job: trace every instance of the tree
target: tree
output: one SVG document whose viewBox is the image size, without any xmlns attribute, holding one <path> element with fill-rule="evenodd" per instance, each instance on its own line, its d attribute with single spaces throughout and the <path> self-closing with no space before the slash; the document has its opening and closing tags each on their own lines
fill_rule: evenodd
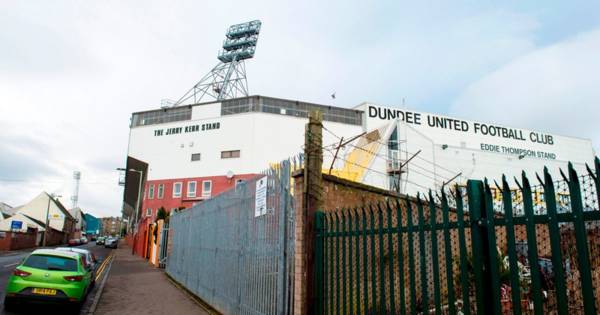
<svg viewBox="0 0 600 315">
<path fill-rule="evenodd" d="M 162 219 L 166 222 L 168 222 L 169 216 L 164 207 L 160 207 L 157 213 L 156 220 L 157 221 Z"/>
</svg>

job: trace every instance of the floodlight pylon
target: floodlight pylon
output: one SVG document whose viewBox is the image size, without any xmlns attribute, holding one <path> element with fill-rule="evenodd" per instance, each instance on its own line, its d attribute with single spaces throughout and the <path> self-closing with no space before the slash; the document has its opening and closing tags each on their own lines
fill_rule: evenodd
<svg viewBox="0 0 600 315">
<path fill-rule="evenodd" d="M 223 49 L 219 53 L 218 58 L 220 61 L 216 66 L 178 100 L 173 106 L 199 103 L 205 98 L 211 98 L 215 100 L 221 100 L 247 96 L 249 95 L 248 85 L 246 73 L 245 60 L 253 57 L 255 52 L 256 46 L 261 25 L 260 21 L 257 20 L 249 22 L 233 25 L 229 27 L 223 45 Z"/>
</svg>

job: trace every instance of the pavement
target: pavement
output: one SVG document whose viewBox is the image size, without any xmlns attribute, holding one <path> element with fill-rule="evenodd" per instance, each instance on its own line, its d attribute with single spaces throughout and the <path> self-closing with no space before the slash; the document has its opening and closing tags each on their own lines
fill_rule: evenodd
<svg viewBox="0 0 600 315">
<path fill-rule="evenodd" d="M 212 314 L 199 303 L 194 300 L 185 292 L 177 287 L 171 282 L 162 269 L 154 268 L 145 260 L 131 253 L 131 249 L 123 242 L 119 242 L 119 248 L 115 250 L 115 255 L 109 273 L 94 314 L 102 315 L 117 314 L 179 314 Z"/>
<path fill-rule="evenodd" d="M 28 314 L 57 313 L 66 313 L 59 307 L 48 308 L 44 306 L 31 306 L 20 308 L 19 307 L 20 313 L 11 313 L 4 311 L 3 305 L 7 281 L 16 266 L 35 249 L 39 249 L 40 247 L 23 250 L 4 252 L 0 253 L 0 314 Z M 108 249 L 103 246 L 96 246 L 94 241 L 87 244 L 78 246 L 80 248 L 87 249 L 93 252 L 98 261 L 97 268 L 103 265 L 104 260 L 107 259 L 114 250 Z M 90 292 L 81 310 L 81 314 L 87 314 L 87 312 L 98 291 L 98 284 Z M 97 282 L 100 283 L 100 282 L 106 274 L 105 268 L 102 268 L 102 270 L 98 269 Z"/>
</svg>

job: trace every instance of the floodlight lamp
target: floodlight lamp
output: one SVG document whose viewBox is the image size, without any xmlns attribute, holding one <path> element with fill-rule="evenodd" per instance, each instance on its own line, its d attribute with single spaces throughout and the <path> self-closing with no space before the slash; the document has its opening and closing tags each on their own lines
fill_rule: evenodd
<svg viewBox="0 0 600 315">
<path fill-rule="evenodd" d="M 255 51 L 259 33 L 260 33 L 261 23 L 259 20 L 233 25 L 229 27 L 226 33 L 226 38 L 223 43 L 222 49 L 219 53 L 218 58 L 221 62 L 228 63 L 253 58 Z"/>
</svg>

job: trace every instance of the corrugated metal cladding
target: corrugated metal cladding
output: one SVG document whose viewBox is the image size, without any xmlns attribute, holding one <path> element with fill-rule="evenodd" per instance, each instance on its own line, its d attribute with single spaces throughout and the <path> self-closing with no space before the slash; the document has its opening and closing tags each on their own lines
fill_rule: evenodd
<svg viewBox="0 0 600 315">
<path fill-rule="evenodd" d="M 131 127 L 134 127 L 150 125 L 159 124 L 178 121 L 191 120 L 192 114 L 192 106 L 183 106 L 181 107 L 167 108 L 158 110 L 136 113 L 132 115 Z"/>
<path fill-rule="evenodd" d="M 320 110 L 323 114 L 323 120 L 328 121 L 354 125 L 362 125 L 362 118 L 363 112 L 359 110 L 349 109 L 289 100 L 258 96 L 228 100 L 222 101 L 221 116 L 247 112 L 261 112 L 298 117 L 307 118 L 310 111 L 315 110 Z"/>
<path fill-rule="evenodd" d="M 170 221 L 170 230 L 172 234 L 171 252 L 167 259 L 166 270 L 169 275 L 223 314 L 247 314 L 260 315 L 293 313 L 294 239 L 294 210 L 290 193 L 290 161 L 284 161 L 281 165 L 239 185 L 235 188 L 184 211 L 172 215 Z M 266 197 L 263 190 L 256 187 L 266 187 Z M 266 199 L 266 207 L 258 206 L 263 204 Z"/>
</svg>

